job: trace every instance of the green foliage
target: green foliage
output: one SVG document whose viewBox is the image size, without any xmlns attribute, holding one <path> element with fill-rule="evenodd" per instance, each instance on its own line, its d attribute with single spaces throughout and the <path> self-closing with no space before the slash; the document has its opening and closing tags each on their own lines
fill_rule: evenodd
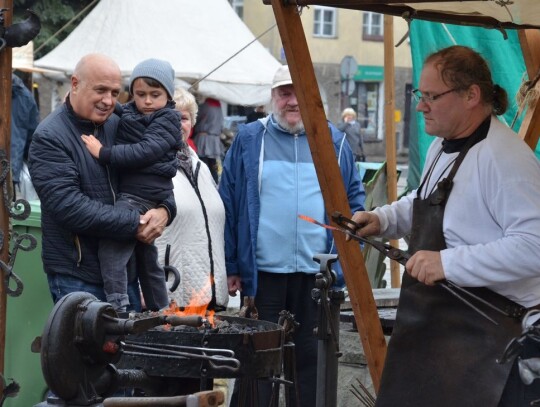
<svg viewBox="0 0 540 407">
<path fill-rule="evenodd" d="M 38 50 L 42 44 L 50 39 L 44 47 L 34 54 L 35 60 L 43 56 L 59 44 L 62 40 L 66 38 L 69 34 L 82 20 L 91 10 L 90 8 L 67 26 L 63 27 L 69 22 L 82 10 L 94 0 L 14 0 L 13 5 L 14 11 L 13 22 L 16 23 L 25 18 L 25 11 L 29 9 L 36 13 L 39 17 L 41 21 L 42 27 L 40 32 L 34 40 L 34 50 Z M 59 34 L 56 33 L 63 28 Z"/>
</svg>

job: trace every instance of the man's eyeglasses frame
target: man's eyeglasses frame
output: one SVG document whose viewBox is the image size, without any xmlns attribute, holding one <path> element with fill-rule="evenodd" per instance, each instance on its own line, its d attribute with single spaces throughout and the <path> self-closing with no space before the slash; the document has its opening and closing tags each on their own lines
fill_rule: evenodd
<svg viewBox="0 0 540 407">
<path fill-rule="evenodd" d="M 416 89 L 412 90 L 412 94 L 415 100 L 415 101 L 419 102 L 421 101 L 425 103 L 429 104 L 435 101 L 443 96 L 452 92 L 460 90 L 457 88 L 453 88 L 444 92 L 431 96 L 423 96 L 419 90 L 420 89 Z"/>
</svg>

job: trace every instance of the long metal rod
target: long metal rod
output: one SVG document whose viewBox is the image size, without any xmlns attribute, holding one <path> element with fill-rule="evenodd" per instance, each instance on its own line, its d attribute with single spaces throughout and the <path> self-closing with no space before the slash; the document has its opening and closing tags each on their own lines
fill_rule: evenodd
<svg viewBox="0 0 540 407">
<path fill-rule="evenodd" d="M 380 242 L 375 241 L 369 238 L 359 236 L 344 228 L 334 226 L 325 224 L 303 215 L 299 215 L 300 218 L 307 221 L 328 229 L 339 231 L 346 234 L 352 238 L 358 241 L 369 244 L 389 258 L 397 261 L 404 266 L 410 256 L 401 250 Z M 449 281 L 445 280 L 442 280 L 435 283 L 444 289 L 463 303 L 494 324 L 498 326 L 498 323 L 469 301 L 462 296 L 461 296 L 459 292 L 463 292 L 472 298 L 492 308 L 505 315 L 509 315 L 507 313 L 491 304 L 482 298 L 461 287 L 460 287 Z M 345 220 L 350 220 L 346 218 L 342 218 Z"/>
<path fill-rule="evenodd" d="M 498 325 L 498 323 L 470 302 L 464 298 L 456 291 L 450 286 L 448 285 L 446 280 L 442 281 L 440 281 L 436 283 L 436 284 L 444 289 L 452 295 L 468 306 L 482 316 L 491 322 L 496 325 Z M 474 296 L 474 298 L 478 299 L 478 297 Z"/>
<path fill-rule="evenodd" d="M 489 307 L 503 315 L 508 317 L 512 317 L 509 313 L 502 309 L 492 304 L 486 300 L 472 293 L 466 289 L 457 285 L 451 281 L 450 280 L 446 280 L 447 284 L 453 288 L 471 297 Z"/>
</svg>

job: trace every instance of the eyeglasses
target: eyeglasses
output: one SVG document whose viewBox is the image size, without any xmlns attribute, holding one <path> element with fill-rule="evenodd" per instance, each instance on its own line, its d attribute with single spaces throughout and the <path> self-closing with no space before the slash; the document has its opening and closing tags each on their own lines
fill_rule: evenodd
<svg viewBox="0 0 540 407">
<path fill-rule="evenodd" d="M 445 95 L 458 90 L 460 90 L 456 88 L 454 88 L 447 91 L 443 92 L 442 93 L 430 96 L 425 96 L 417 89 L 412 90 L 412 94 L 414 98 L 417 102 L 431 103 Z"/>
</svg>

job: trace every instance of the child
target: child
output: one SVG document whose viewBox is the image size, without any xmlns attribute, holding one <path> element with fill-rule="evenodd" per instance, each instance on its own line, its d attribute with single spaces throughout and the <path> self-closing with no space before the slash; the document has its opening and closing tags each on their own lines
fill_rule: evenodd
<svg viewBox="0 0 540 407">
<path fill-rule="evenodd" d="M 172 180 L 177 170 L 177 152 L 183 144 L 180 118 L 172 98 L 174 94 L 174 70 L 168 62 L 155 59 L 148 59 L 138 64 L 132 72 L 129 90 L 134 100 L 124 105 L 114 147 L 103 147 L 99 140 L 92 135 L 81 135 L 82 139 L 92 156 L 98 159 L 102 164 L 120 168 L 119 181 L 119 193 L 116 204 L 133 209 L 143 214 L 148 210 L 155 207 L 172 193 L 173 186 Z M 129 241 L 119 241 L 102 239 L 99 246 L 99 260 L 107 301 L 119 312 L 123 312 L 129 304 L 127 292 L 128 276 L 126 265 L 135 250 L 138 275 L 147 309 L 158 310 L 168 305 L 168 298 L 164 272 L 157 260 L 157 248 L 152 244 L 144 244 L 135 240 Z"/>
</svg>

